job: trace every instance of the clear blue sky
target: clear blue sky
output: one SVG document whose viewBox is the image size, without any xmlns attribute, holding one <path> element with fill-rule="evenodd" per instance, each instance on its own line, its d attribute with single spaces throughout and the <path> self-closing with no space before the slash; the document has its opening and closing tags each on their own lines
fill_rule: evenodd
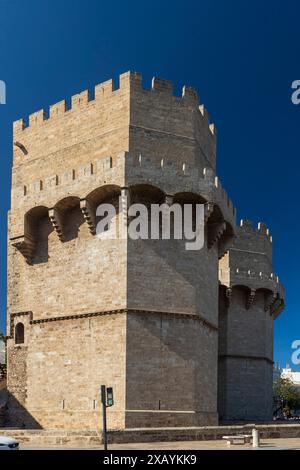
<svg viewBox="0 0 300 470">
<path fill-rule="evenodd" d="M 291 82 L 300 78 L 299 4 L 296 0 L 264 2 L 256 0 L 150 0 L 115 0 L 111 2 L 98 0 L 0 0 L 0 79 L 7 83 L 7 104 L 0 106 L 0 156 L 1 160 L 0 183 L 0 307 L 1 317 L 0 328 L 4 329 L 6 302 L 6 217 L 10 202 L 10 177 L 12 150 L 12 121 L 110 78 L 117 78 L 119 74 L 130 69 L 142 72 L 146 87 L 154 75 L 173 80 L 177 91 L 184 83 L 196 87 L 218 130 L 218 173 L 238 209 L 238 217 L 267 222 L 274 237 L 274 266 L 287 289 L 287 308 L 275 323 L 275 360 L 284 365 L 291 355 L 290 342 L 300 338 L 299 293 L 300 289 L 298 285 L 300 261 L 299 179 L 300 107 L 291 103 Z"/>
</svg>

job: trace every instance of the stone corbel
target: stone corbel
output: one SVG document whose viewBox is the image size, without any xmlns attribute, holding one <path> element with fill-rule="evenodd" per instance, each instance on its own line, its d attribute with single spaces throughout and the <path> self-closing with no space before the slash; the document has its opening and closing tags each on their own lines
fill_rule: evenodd
<svg viewBox="0 0 300 470">
<path fill-rule="evenodd" d="M 246 308 L 248 311 L 253 303 L 255 296 L 256 291 L 255 289 L 251 289 L 249 295 L 247 296 L 246 303 Z"/>
<path fill-rule="evenodd" d="M 204 222 L 207 223 L 212 213 L 214 208 L 214 204 L 212 202 L 208 202 L 205 204 L 204 213 Z"/>
<path fill-rule="evenodd" d="M 265 306 L 264 308 L 265 312 L 270 311 L 271 311 L 271 308 L 275 301 L 276 301 L 277 295 L 276 293 L 271 293 L 268 295 L 266 295 L 265 302 Z"/>
<path fill-rule="evenodd" d="M 59 238 L 63 243 L 64 240 L 64 234 L 63 229 L 62 216 L 60 212 L 55 208 L 53 208 L 49 210 L 48 214 L 51 222 Z"/>
<path fill-rule="evenodd" d="M 213 247 L 219 241 L 226 229 L 226 223 L 224 222 L 220 222 L 222 223 L 217 223 L 209 224 L 208 241 L 208 245 L 209 249 Z"/>
<path fill-rule="evenodd" d="M 275 316 L 273 317 L 275 318 L 280 314 L 284 307 L 284 300 L 279 297 L 278 294 L 274 294 L 274 299 L 271 305 L 270 306 L 270 313 Z"/>
<path fill-rule="evenodd" d="M 36 243 L 33 237 L 29 235 L 23 235 L 19 237 L 17 237 L 12 239 L 12 245 L 19 250 L 26 260 L 27 264 L 32 264 L 32 260 L 36 246 Z"/>
<path fill-rule="evenodd" d="M 225 293 L 226 297 L 226 301 L 227 307 L 229 307 L 231 303 L 232 295 L 232 289 L 231 287 L 227 287 Z"/>
<path fill-rule="evenodd" d="M 164 203 L 168 205 L 169 206 L 173 205 L 174 196 L 170 195 L 165 195 L 165 198 Z"/>
<path fill-rule="evenodd" d="M 128 224 L 128 209 L 130 205 L 130 193 L 129 188 L 125 187 L 121 189 L 121 199 L 120 197 L 121 203 L 121 219 L 122 229 L 127 230 Z"/>
<path fill-rule="evenodd" d="M 163 239 L 168 238 L 169 234 L 168 227 L 170 223 L 170 208 L 173 204 L 174 198 L 174 196 L 170 195 L 165 195 L 163 203 L 164 203 L 163 209 L 162 212 L 162 232 L 161 234 Z"/>
<path fill-rule="evenodd" d="M 94 235 L 96 234 L 96 219 L 95 210 L 91 203 L 86 199 L 84 199 L 80 201 L 80 208 L 83 214 L 84 218 L 88 225 L 91 234 Z"/>
<path fill-rule="evenodd" d="M 218 258 L 219 260 L 223 258 L 223 256 L 227 253 L 228 249 L 227 245 L 222 243 L 220 244 L 219 245 Z"/>
</svg>

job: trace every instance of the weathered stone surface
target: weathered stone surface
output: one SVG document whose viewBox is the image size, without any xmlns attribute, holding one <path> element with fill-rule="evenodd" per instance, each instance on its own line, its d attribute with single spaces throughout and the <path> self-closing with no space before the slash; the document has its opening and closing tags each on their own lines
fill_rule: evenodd
<svg viewBox="0 0 300 470">
<path fill-rule="evenodd" d="M 166 427 L 152 428 L 110 430 L 108 434 L 108 442 L 112 444 L 125 443 L 168 442 L 166 441 L 176 442 L 214 440 L 221 439 L 225 435 L 250 434 L 254 426 L 253 422 L 252 424 L 240 425 L 215 426 L 175 428 Z M 21 444 L 42 445 L 60 445 L 81 446 L 102 445 L 102 434 L 100 430 L 25 430 L 0 429 L 0 434 L 4 434 L 16 438 Z M 290 424 L 261 424 L 254 427 L 259 431 L 261 439 L 280 438 L 300 438 L 300 425 Z"/>
<path fill-rule="evenodd" d="M 242 220 L 237 232 L 237 237 L 229 248 L 228 252 L 220 262 L 219 331 L 218 408 L 220 420 L 253 420 L 260 421 L 272 419 L 273 346 L 273 322 L 284 306 L 284 290 L 272 268 L 272 240 L 268 230 L 264 224 L 260 224 L 255 229 L 250 221 Z"/>
<path fill-rule="evenodd" d="M 236 210 L 215 174 L 216 154 L 216 131 L 204 107 L 199 107 L 197 93 L 189 87 L 184 88 L 182 97 L 173 96 L 171 82 L 155 78 L 149 91 L 142 88 L 140 74 L 129 72 L 120 76 L 120 86 L 116 90 L 111 80 L 96 86 L 95 99 L 91 100 L 87 91 L 72 97 L 72 108 L 68 110 L 64 101 L 52 106 L 47 120 L 43 111 L 31 115 L 28 128 L 19 120 L 14 126 L 14 160 L 12 174 L 12 200 L 9 218 L 8 267 L 8 359 L 9 423 L 32 428 L 98 429 L 101 418 L 99 388 L 102 383 L 114 387 L 115 404 L 109 413 L 109 427 L 113 429 L 153 426 L 196 426 L 217 424 L 219 289 L 218 274 L 219 260 L 227 250 L 236 231 L 235 222 Z M 106 231 L 100 238 L 95 235 L 97 222 L 96 209 L 100 202 L 111 202 L 117 209 L 110 228 L 125 228 L 128 222 L 123 200 L 126 194 L 132 202 L 157 203 L 164 201 L 206 203 L 204 247 L 199 251 L 187 251 L 183 240 L 132 240 L 127 237 L 112 240 Z M 15 328 L 19 321 L 25 325 L 25 344 L 15 344 Z M 233 277 L 228 272 L 219 275 L 221 283 L 231 290 Z M 244 306 L 233 293 L 235 309 L 232 314 L 238 319 Z M 265 343 L 269 349 L 265 354 L 271 362 L 272 336 L 268 334 Z M 252 323 L 262 325 L 261 302 Z M 247 299 L 247 308 L 255 308 L 256 296 Z M 275 307 L 268 296 L 263 308 Z M 219 390 L 227 389 L 219 375 Z M 265 228 L 261 227 L 261 238 L 266 237 Z M 258 289 L 255 283 L 248 284 L 250 289 Z M 265 284 L 273 286 L 274 278 Z M 123 202 L 119 211 L 119 197 Z M 261 374 L 261 387 L 265 383 Z"/>
</svg>

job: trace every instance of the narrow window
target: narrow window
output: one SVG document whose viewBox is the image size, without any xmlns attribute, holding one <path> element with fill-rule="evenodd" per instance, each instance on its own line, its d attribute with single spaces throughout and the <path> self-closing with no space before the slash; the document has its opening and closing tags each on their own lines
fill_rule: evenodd
<svg viewBox="0 0 300 470">
<path fill-rule="evenodd" d="M 18 344 L 23 344 L 24 342 L 24 327 L 23 323 L 18 323 L 15 328 L 15 343 Z"/>
</svg>

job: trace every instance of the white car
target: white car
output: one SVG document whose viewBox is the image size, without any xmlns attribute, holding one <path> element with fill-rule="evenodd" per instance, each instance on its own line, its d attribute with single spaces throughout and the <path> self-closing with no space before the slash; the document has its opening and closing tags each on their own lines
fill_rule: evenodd
<svg viewBox="0 0 300 470">
<path fill-rule="evenodd" d="M 3 450 L 19 450 L 19 442 L 16 440 L 12 438 L 4 436 L 0 436 L 0 451 Z"/>
</svg>

